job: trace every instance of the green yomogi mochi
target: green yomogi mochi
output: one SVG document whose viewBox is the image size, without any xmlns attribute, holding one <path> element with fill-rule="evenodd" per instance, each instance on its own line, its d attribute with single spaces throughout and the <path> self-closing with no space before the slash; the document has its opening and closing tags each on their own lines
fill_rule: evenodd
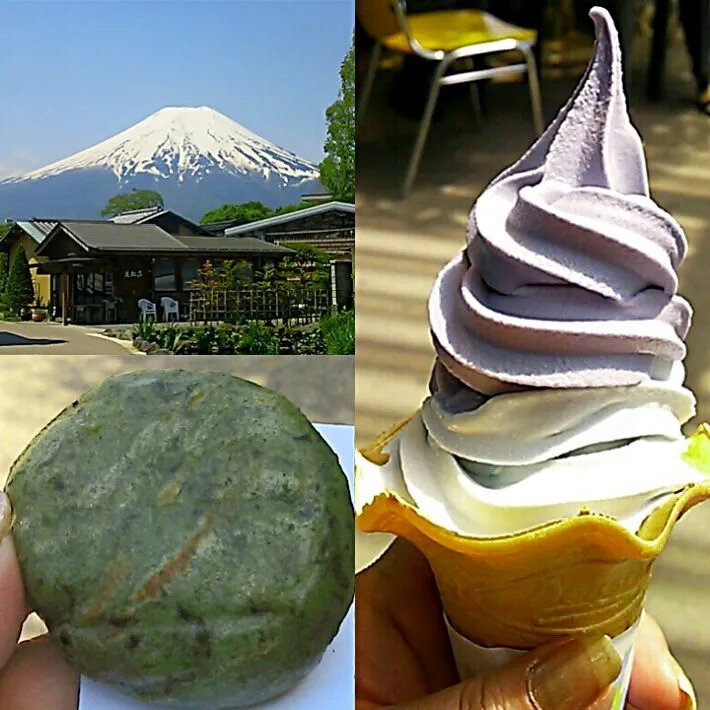
<svg viewBox="0 0 710 710">
<path fill-rule="evenodd" d="M 334 637 L 352 601 L 354 585 L 354 517 L 347 481 L 333 452 L 297 407 L 275 392 L 227 374 L 168 370 L 135 372 L 110 378 L 66 409 L 37 436 L 12 466 L 7 491 L 15 512 L 14 537 L 29 601 L 46 623 L 71 664 L 88 677 L 104 681 L 143 701 L 198 710 L 245 707 L 284 692 L 310 672 Z"/>
</svg>

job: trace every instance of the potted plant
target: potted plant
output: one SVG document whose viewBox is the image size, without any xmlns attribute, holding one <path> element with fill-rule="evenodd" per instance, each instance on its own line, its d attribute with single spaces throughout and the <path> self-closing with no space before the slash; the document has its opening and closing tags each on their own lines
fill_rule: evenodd
<svg viewBox="0 0 710 710">
<path fill-rule="evenodd" d="M 47 309 L 45 305 L 40 298 L 37 298 L 35 305 L 31 308 L 31 317 L 32 321 L 37 322 L 42 322 L 46 319 L 48 314 Z"/>
</svg>

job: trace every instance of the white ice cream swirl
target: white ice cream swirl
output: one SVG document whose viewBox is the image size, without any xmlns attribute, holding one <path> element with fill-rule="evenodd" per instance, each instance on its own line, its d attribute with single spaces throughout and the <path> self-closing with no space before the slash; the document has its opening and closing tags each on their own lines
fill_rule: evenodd
<svg viewBox="0 0 710 710">
<path fill-rule="evenodd" d="M 444 528 L 466 536 L 485 537 L 515 533 L 557 519 L 578 515 L 582 510 L 612 516 L 631 532 L 636 532 L 646 516 L 672 494 L 692 483 L 705 480 L 705 476 L 681 458 L 687 447 L 680 425 L 693 416 L 695 399 L 689 390 L 681 386 L 683 371 L 679 364 L 672 379 L 664 383 L 650 381 L 637 386 L 568 390 L 531 390 L 492 397 L 471 412 L 448 413 L 436 396 L 431 396 L 399 435 L 383 449 L 390 459 L 382 466 L 359 457 L 358 498 L 361 506 L 383 490 L 393 492 L 414 506 L 422 516 Z"/>
</svg>

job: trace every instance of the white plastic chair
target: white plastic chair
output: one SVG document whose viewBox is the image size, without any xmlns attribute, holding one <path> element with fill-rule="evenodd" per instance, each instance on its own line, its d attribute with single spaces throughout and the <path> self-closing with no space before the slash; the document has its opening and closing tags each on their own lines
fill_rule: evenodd
<svg viewBox="0 0 710 710">
<path fill-rule="evenodd" d="M 140 315 L 140 321 L 142 322 L 146 320 L 148 316 L 153 316 L 153 318 L 157 320 L 157 309 L 156 304 L 152 302 L 147 299 L 138 299 L 138 306 L 141 312 Z"/>
<path fill-rule="evenodd" d="M 167 322 L 169 321 L 170 314 L 175 314 L 175 320 L 179 322 L 179 302 L 169 297 L 161 297 L 161 306 L 163 310 L 164 316 L 164 321 Z"/>
</svg>

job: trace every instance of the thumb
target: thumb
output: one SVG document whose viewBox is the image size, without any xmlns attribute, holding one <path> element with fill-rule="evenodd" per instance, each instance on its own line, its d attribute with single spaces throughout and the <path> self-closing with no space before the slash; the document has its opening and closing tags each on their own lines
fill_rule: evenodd
<svg viewBox="0 0 710 710">
<path fill-rule="evenodd" d="M 11 536 L 9 532 L 12 516 L 9 502 L 5 493 L 0 490 L 0 670 L 3 667 L 15 649 L 20 633 L 21 626 L 26 614 L 24 592 L 19 569 Z"/>
<path fill-rule="evenodd" d="M 398 706 L 398 710 L 586 710 L 602 697 L 621 672 L 621 659 L 607 636 L 599 638 L 579 638 L 552 643 L 530 652 L 502 667 L 405 706 Z"/>
</svg>

